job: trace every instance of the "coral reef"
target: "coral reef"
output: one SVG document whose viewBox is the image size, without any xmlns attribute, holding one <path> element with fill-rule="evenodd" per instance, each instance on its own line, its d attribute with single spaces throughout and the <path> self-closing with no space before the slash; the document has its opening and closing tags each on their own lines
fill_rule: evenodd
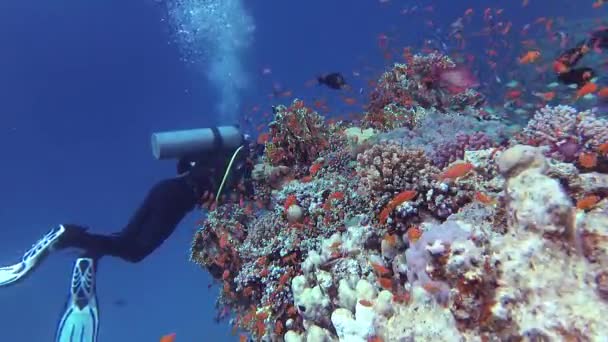
<svg viewBox="0 0 608 342">
<path fill-rule="evenodd" d="M 454 111 L 464 111 L 465 109 L 478 108 L 484 103 L 485 97 L 473 89 L 477 84 L 466 70 L 458 66 L 447 56 L 435 52 L 427 55 L 407 55 L 407 64 L 395 64 L 392 70 L 385 72 L 380 78 L 375 89 L 370 95 L 370 99 L 367 109 L 367 113 L 363 120 L 366 126 L 382 130 L 388 130 L 403 127 L 414 128 L 424 115 L 423 109 L 432 109 L 443 112 Z"/>
<path fill-rule="evenodd" d="M 312 163 L 319 155 L 322 150 L 327 147 L 328 132 L 322 117 L 315 112 L 309 107 L 305 106 L 302 100 L 295 99 L 291 106 L 287 107 L 280 105 L 274 108 L 275 116 L 274 121 L 269 124 L 270 131 L 269 136 L 269 140 L 266 144 L 265 149 L 267 159 L 272 165 L 299 166 Z"/>
<path fill-rule="evenodd" d="M 457 101 L 466 91 L 455 88 L 456 66 L 446 57 L 435 54 L 416 58 L 384 75 L 363 122 L 323 124 L 323 119 L 297 99 L 290 107 L 278 106 L 264 155 L 260 158 L 253 174 L 255 201 L 222 204 L 210 212 L 194 236 L 190 259 L 208 270 L 221 286 L 217 305 L 220 318 L 229 319 L 242 340 L 299 342 L 303 341 L 605 341 L 608 325 L 608 245 L 608 175 L 602 165 L 608 152 L 608 124 L 592 112 L 579 112 L 569 106 L 547 107 L 540 109 L 524 130 L 509 142 L 504 137 L 510 133 L 504 125 L 490 120 L 477 120 L 468 109 L 455 114 L 447 109 L 458 104 L 475 105 L 475 100 Z M 404 120 L 376 125 L 370 117 L 386 107 L 395 113 L 419 113 Z M 591 153 L 595 157 L 593 166 L 587 158 Z"/>
<path fill-rule="evenodd" d="M 494 120 L 478 120 L 470 115 L 461 115 L 457 113 L 441 113 L 434 110 L 422 110 L 424 113 L 417 127 L 411 128 L 404 127 L 377 134 L 367 140 L 368 144 L 386 141 L 393 141 L 408 147 L 423 150 L 428 158 L 432 161 L 435 166 L 444 167 L 452 162 L 463 158 L 465 150 L 480 150 L 501 145 L 511 133 L 510 129 L 504 123 Z"/>
<path fill-rule="evenodd" d="M 572 107 L 561 105 L 553 107 L 546 106 L 537 111 L 534 116 L 520 134 L 514 140 L 518 142 L 536 146 L 547 146 L 547 154 L 555 159 L 571 162 L 578 159 L 582 167 L 589 168 L 594 168 L 598 162 L 592 160 L 605 155 L 600 147 L 608 141 L 608 120 L 597 117 L 593 110 L 579 111 Z M 589 161 L 585 164 L 586 157 Z"/>
</svg>

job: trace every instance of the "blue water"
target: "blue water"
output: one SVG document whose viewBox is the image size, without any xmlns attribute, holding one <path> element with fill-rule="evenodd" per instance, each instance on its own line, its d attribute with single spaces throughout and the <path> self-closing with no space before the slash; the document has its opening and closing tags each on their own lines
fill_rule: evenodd
<svg viewBox="0 0 608 342">
<path fill-rule="evenodd" d="M 273 104 L 286 103 L 292 98 L 268 99 L 274 85 L 306 99 L 326 98 L 340 115 L 348 112 L 335 91 L 305 84 L 322 72 L 343 71 L 354 87 L 353 96 L 365 99 L 368 79 L 388 66 L 377 46 L 377 35 L 392 31 L 403 44 L 416 45 L 428 31 L 424 23 L 428 18 L 444 27 L 471 6 L 479 13 L 489 6 L 500 6 L 504 1 L 461 1 L 457 2 L 437 1 L 435 12 L 413 17 L 399 15 L 400 9 L 413 6 L 417 1 L 393 1 L 383 5 L 375 1 L 273 1 L 243 2 L 241 11 L 251 17 L 251 24 L 238 34 L 251 41 L 239 47 L 219 39 L 225 59 L 218 62 L 218 48 L 212 42 L 196 41 L 192 48 L 203 57 L 184 59 L 184 47 L 177 43 L 167 4 L 153 0 L 55 1 L 2 0 L 0 7 L 0 203 L 0 264 L 12 263 L 49 228 L 64 221 L 90 225 L 96 231 L 108 233 L 121 229 L 153 182 L 174 175 L 173 162 L 153 160 L 148 139 L 153 131 L 234 123 L 244 113 L 254 121 Z M 211 280 L 205 271 L 188 261 L 188 251 L 196 220 L 203 214 L 193 212 L 159 250 L 138 265 L 107 258 L 102 261 L 97 276 L 102 322 L 99 341 L 157 341 L 161 335 L 176 331 L 179 341 L 195 341 L 235 339 L 226 325 L 213 323 L 216 288 L 207 289 Z M 2 341 L 51 341 L 67 293 L 74 253 L 64 252 L 51 256 L 30 278 L 14 287 L 0 289 L 0 328 Z M 540 16 L 599 15 L 590 6 L 573 9 L 571 0 L 531 0 L 529 7 L 519 13 L 519 1 L 504 10 L 518 28 Z M 224 82 L 221 70 L 230 69 L 238 79 Z M 352 78 L 353 69 L 370 77 Z M 271 68 L 271 75 L 262 75 L 262 68 Z M 250 109 L 257 104 L 262 110 L 254 114 Z M 240 114 L 235 116 L 233 106 L 240 105 Z"/>
</svg>

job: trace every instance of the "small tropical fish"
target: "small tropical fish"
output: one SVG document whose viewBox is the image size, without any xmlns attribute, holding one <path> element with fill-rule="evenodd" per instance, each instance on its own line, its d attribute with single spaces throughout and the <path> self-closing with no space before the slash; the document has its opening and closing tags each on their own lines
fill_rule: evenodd
<svg viewBox="0 0 608 342">
<path fill-rule="evenodd" d="M 461 177 L 465 175 L 474 168 L 473 164 L 467 162 L 463 163 L 455 164 L 442 173 L 439 178 L 440 180 L 447 179 L 453 179 Z"/>
<path fill-rule="evenodd" d="M 519 58 L 519 63 L 522 64 L 528 64 L 536 62 L 541 55 L 540 51 L 536 50 L 531 50 L 533 51 L 528 51 L 526 54 Z"/>
<path fill-rule="evenodd" d="M 594 83 L 592 82 L 588 82 L 579 89 L 576 93 L 575 97 L 575 101 L 589 94 L 591 94 L 597 91 L 598 90 L 598 86 Z"/>
<path fill-rule="evenodd" d="M 553 70 L 558 74 L 562 74 L 568 71 L 570 69 L 565 64 L 559 61 L 555 61 L 553 64 Z"/>
<path fill-rule="evenodd" d="M 600 199 L 599 196 L 595 195 L 588 195 L 576 201 L 576 208 L 582 210 L 588 210 L 592 208 L 598 203 Z"/>
<path fill-rule="evenodd" d="M 510 88 L 514 88 L 518 86 L 519 84 L 519 82 L 515 80 L 512 80 L 506 84 L 506 87 Z"/>
<path fill-rule="evenodd" d="M 391 271 L 391 270 L 384 266 L 380 264 L 371 262 L 371 265 L 374 270 L 381 276 L 388 275 L 390 275 Z"/>
<path fill-rule="evenodd" d="M 579 164 L 585 168 L 592 168 L 596 166 L 597 164 L 597 154 L 593 152 L 584 152 L 579 155 Z"/>
<path fill-rule="evenodd" d="M 388 290 L 392 289 L 393 285 L 392 279 L 383 277 L 379 277 L 381 278 L 378 278 L 378 282 L 381 287 L 387 290 Z"/>
<path fill-rule="evenodd" d="M 160 338 L 160 342 L 174 342 L 176 337 L 176 333 L 173 333 L 165 335 Z"/>
<path fill-rule="evenodd" d="M 417 192 L 413 190 L 405 190 L 395 196 L 385 207 L 381 212 L 379 216 L 379 220 L 382 224 L 386 223 L 388 217 L 393 210 L 404 202 L 412 200 L 417 194 Z"/>
<path fill-rule="evenodd" d="M 505 96 L 505 98 L 512 100 L 516 99 L 520 97 L 521 97 L 522 93 L 520 90 L 512 90 L 508 92 L 507 92 Z"/>
<path fill-rule="evenodd" d="M 608 154 L 608 142 L 603 142 L 605 143 L 600 144 L 597 149 L 600 154 L 604 155 Z"/>
<path fill-rule="evenodd" d="M 423 233 L 421 229 L 415 226 L 408 228 L 407 234 L 408 238 L 411 243 L 414 243 L 419 240 Z"/>
<path fill-rule="evenodd" d="M 550 101 L 554 99 L 556 95 L 556 93 L 552 91 L 543 93 L 539 92 L 534 92 L 533 95 L 542 99 L 545 101 Z"/>
<path fill-rule="evenodd" d="M 340 73 L 336 72 L 335 72 L 333 73 L 332 73 L 320 76 L 317 79 L 319 84 L 324 85 L 325 85 L 330 88 L 333 89 L 339 90 L 345 88 L 347 85 L 345 78 Z"/>
<path fill-rule="evenodd" d="M 488 205 L 494 205 L 496 202 L 497 201 L 493 198 L 484 193 L 480 192 L 476 192 L 475 195 L 475 200 L 483 204 Z"/>
</svg>

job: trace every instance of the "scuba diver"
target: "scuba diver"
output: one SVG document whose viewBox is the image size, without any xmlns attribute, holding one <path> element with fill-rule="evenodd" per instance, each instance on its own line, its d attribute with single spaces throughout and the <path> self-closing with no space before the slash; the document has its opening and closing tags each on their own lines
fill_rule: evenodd
<svg viewBox="0 0 608 342">
<path fill-rule="evenodd" d="M 600 48 L 604 49 L 608 48 L 608 29 L 603 29 L 592 32 L 590 38 L 579 43 L 574 47 L 563 52 L 553 63 L 553 68 L 557 75 L 558 81 L 567 85 L 575 84 L 579 88 L 583 87 L 587 83 L 596 76 L 596 72 L 590 67 L 582 67 L 574 68 L 579 61 L 583 57 L 594 48 Z"/>
<path fill-rule="evenodd" d="M 61 224 L 51 230 L 25 253 L 20 262 L 10 266 L 0 268 L 0 286 L 15 284 L 28 276 L 53 251 L 74 248 L 81 250 L 82 254 L 74 263 L 66 309 L 59 322 L 56 334 L 56 342 L 96 342 L 99 329 L 99 314 L 95 289 L 96 263 L 104 256 L 117 257 L 129 262 L 137 263 L 156 250 L 174 231 L 182 219 L 197 206 L 208 204 L 214 205 L 227 198 L 252 194 L 251 176 L 252 164 L 249 158 L 251 151 L 248 138 L 232 125 L 219 127 L 184 131 L 155 133 L 151 138 L 156 159 L 178 159 L 177 176 L 160 181 L 152 187 L 125 227 L 117 233 L 106 235 L 92 233 L 85 227 L 73 224 Z"/>
</svg>

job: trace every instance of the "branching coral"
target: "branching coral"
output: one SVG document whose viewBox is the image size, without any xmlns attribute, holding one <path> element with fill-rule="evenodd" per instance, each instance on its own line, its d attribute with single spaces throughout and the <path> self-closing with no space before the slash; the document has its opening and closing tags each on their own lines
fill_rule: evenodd
<svg viewBox="0 0 608 342">
<path fill-rule="evenodd" d="M 414 127 L 420 119 L 420 112 L 414 108 L 434 109 L 442 112 L 453 111 L 462 111 L 468 107 L 478 107 L 486 101 L 483 96 L 472 88 L 475 84 L 464 69 L 460 68 L 447 56 L 437 53 L 433 53 L 426 55 L 416 55 L 409 57 L 407 64 L 395 64 L 392 70 L 387 72 L 382 75 L 375 89 L 371 94 L 366 116 L 363 121 L 370 127 L 382 130 L 388 130 L 400 127 Z"/>
<path fill-rule="evenodd" d="M 266 144 L 265 152 L 268 160 L 272 165 L 297 166 L 301 168 L 308 167 L 318 157 L 320 152 L 328 146 L 328 131 L 321 116 L 320 116 L 310 108 L 305 106 L 302 100 L 295 99 L 290 107 L 280 106 L 275 107 L 275 116 L 274 121 L 269 124 L 270 131 L 269 140 Z"/>
<path fill-rule="evenodd" d="M 417 127 L 412 129 L 402 128 L 376 135 L 370 139 L 370 144 L 379 141 L 392 141 L 413 149 L 422 149 L 434 165 L 441 168 L 458 159 L 462 159 L 466 150 L 479 150 L 501 145 L 509 133 L 509 128 L 499 121 L 480 121 L 469 115 L 459 115 L 455 113 L 441 113 L 431 110 L 424 110 L 425 112 Z"/>
<path fill-rule="evenodd" d="M 357 171 L 361 179 L 360 192 L 371 194 L 384 204 L 400 191 L 415 191 L 418 195 L 414 200 L 406 202 L 395 208 L 393 216 L 401 218 L 423 215 L 429 213 L 439 218 L 444 218 L 455 212 L 463 205 L 471 201 L 475 189 L 481 189 L 481 177 L 474 182 L 463 180 L 456 182 L 446 182 L 440 179 L 441 173 L 425 155 L 423 151 L 416 149 L 409 149 L 393 142 L 388 142 L 375 145 L 357 156 L 358 165 Z"/>
<path fill-rule="evenodd" d="M 518 142 L 538 146 L 548 146 L 548 155 L 558 160 L 573 161 L 583 154 L 588 152 L 593 153 L 598 152 L 599 147 L 608 141 L 608 120 L 597 117 L 593 111 L 578 111 L 572 107 L 560 105 L 554 107 L 546 106 L 538 110 L 520 135 L 514 139 Z"/>
</svg>

